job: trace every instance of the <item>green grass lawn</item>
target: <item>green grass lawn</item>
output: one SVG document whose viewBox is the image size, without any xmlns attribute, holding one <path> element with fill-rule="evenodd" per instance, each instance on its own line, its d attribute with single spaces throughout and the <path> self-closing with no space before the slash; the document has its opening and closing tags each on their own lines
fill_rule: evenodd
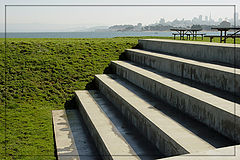
<svg viewBox="0 0 240 160">
<path fill-rule="evenodd" d="M 0 98 L 0 159 L 27 159 L 25 160 L 40 159 L 47 160 L 55 159 L 54 152 L 53 130 L 52 127 L 51 110 L 63 109 L 66 102 L 72 99 L 74 91 L 84 89 L 93 79 L 95 74 L 101 74 L 110 63 L 111 60 L 118 60 L 121 54 L 125 49 L 135 47 L 138 39 L 154 37 L 127 37 L 125 38 L 93 39 L 7 39 L 6 62 L 6 67 L 4 63 L 5 56 L 4 51 L 4 39 L 0 39 L 0 87 L 1 91 Z M 214 39 L 215 43 L 220 40 Z M 229 44 L 233 41 L 228 40 Z M 210 41 L 205 38 L 204 41 Z M 6 118 L 5 115 L 5 108 L 6 110 Z M 5 121 L 6 123 L 6 131 L 5 128 Z"/>
<path fill-rule="evenodd" d="M 210 42 L 210 39 L 206 37 L 203 38 L 203 41 L 201 37 L 197 37 L 197 40 L 193 40 L 196 41 L 201 41 Z M 225 41 L 228 43 L 234 43 L 233 39 L 231 38 L 229 38 Z M 218 43 L 220 42 L 220 38 L 213 38 L 213 42 Z M 237 38 L 236 41 L 236 43 L 240 44 L 240 38 Z M 191 40 L 192 42 L 192 38 L 191 36 Z M 179 38 L 180 37 L 176 38 L 179 39 Z M 185 40 L 188 41 L 190 40 Z"/>
</svg>

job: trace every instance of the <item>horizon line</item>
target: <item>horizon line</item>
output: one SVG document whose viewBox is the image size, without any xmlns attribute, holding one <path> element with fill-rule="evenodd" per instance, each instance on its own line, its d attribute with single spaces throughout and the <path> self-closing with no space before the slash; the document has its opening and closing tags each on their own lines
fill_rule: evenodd
<svg viewBox="0 0 240 160">
<path fill-rule="evenodd" d="M 230 4 L 223 5 L 225 4 L 219 5 L 209 4 L 203 5 L 205 4 L 200 4 L 192 5 L 194 4 L 188 5 L 189 4 L 184 5 L 178 4 L 180 5 L 171 5 L 165 4 L 167 5 L 153 4 L 143 4 L 139 5 L 135 4 L 118 4 L 120 5 L 116 4 L 91 4 L 93 5 L 89 4 L 75 5 L 63 5 L 65 4 L 59 5 L 53 5 L 55 4 L 46 5 L 38 4 L 40 5 L 34 4 L 29 4 L 31 5 L 26 4 L 26 5 L 25 4 L 21 5 L 9 4 L 11 5 L 3 5 L 6 7 L 17 6 L 21 7 L 21 6 L 27 6 L 25 7 L 31 6 L 29 7 L 34 6 L 64 6 L 81 7 L 86 7 L 84 6 L 89 7 L 87 6 L 92 7 L 97 7 L 101 6 L 106 7 L 123 7 L 121 6 L 125 7 L 129 6 L 130 7 L 142 7 L 140 6 L 145 7 L 143 6 L 150 7 L 154 7 L 159 6 L 159 7 L 161 6 L 166 7 L 164 6 L 169 7 L 179 7 L 177 6 L 183 7 L 206 6 L 224 7 L 235 7 L 238 5 L 236 4 L 228 5 Z"/>
</svg>

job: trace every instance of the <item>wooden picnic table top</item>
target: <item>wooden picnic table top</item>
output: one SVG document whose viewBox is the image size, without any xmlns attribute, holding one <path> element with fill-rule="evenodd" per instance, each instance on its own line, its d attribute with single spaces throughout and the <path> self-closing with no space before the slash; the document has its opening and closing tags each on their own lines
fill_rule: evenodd
<svg viewBox="0 0 240 160">
<path fill-rule="evenodd" d="M 177 29 L 174 28 L 169 30 L 174 31 L 186 31 L 188 29 L 182 28 L 175 28 Z"/>
<path fill-rule="evenodd" d="M 212 42 L 212 39 L 215 37 L 220 37 L 220 43 L 224 42 L 225 44 L 228 37 L 229 38 L 233 38 L 234 40 L 234 45 L 236 41 L 237 40 L 235 39 L 240 37 L 238 33 L 240 32 L 240 27 L 213 27 L 210 29 L 218 29 L 216 30 L 220 31 L 220 35 L 207 35 L 204 37 L 210 37 L 210 42 Z M 233 32 L 235 33 L 231 34 L 227 34 L 227 30 L 228 31 L 231 30 L 238 30 Z M 224 35 L 223 33 L 224 31 Z"/>
<path fill-rule="evenodd" d="M 180 28 L 173 28 L 169 30 L 174 31 L 201 31 L 203 29 L 194 29 Z"/>
<path fill-rule="evenodd" d="M 202 29 L 188 29 L 188 31 L 202 31 Z"/>
<path fill-rule="evenodd" d="M 240 30 L 240 27 L 213 27 L 210 29 L 217 29 L 219 31 L 223 31 L 236 30 Z"/>
<path fill-rule="evenodd" d="M 232 35 L 233 34 L 229 34 L 225 36 L 229 38 L 234 37 L 240 37 L 240 34 Z M 221 37 L 221 35 L 206 35 L 203 37 L 214 37 L 212 38 L 217 37 Z"/>
</svg>

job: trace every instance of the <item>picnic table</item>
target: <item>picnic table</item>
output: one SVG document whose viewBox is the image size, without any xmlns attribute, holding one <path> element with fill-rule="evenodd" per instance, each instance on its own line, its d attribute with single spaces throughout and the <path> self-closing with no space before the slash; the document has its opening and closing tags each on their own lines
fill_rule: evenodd
<svg viewBox="0 0 240 160">
<path fill-rule="evenodd" d="M 183 28 L 173 28 L 175 29 L 170 29 L 171 31 L 175 31 L 179 33 L 173 33 L 174 37 L 175 40 L 176 35 L 179 35 L 180 37 L 180 41 L 182 37 L 184 41 L 184 37 L 185 33 L 187 30 Z"/>
<path fill-rule="evenodd" d="M 180 36 L 180 40 L 183 39 L 184 41 L 184 37 L 186 34 L 187 38 L 188 39 L 190 40 L 191 34 L 194 40 L 194 37 L 196 41 L 198 35 L 201 35 L 203 40 L 203 36 L 206 34 L 198 34 L 198 31 L 200 31 L 203 29 L 192 29 L 178 28 L 174 28 L 169 30 L 174 31 L 178 33 L 172 33 L 174 37 L 175 40 L 177 34 L 178 35 Z"/>
<path fill-rule="evenodd" d="M 238 34 L 240 31 L 240 27 L 213 27 L 210 29 L 218 30 L 220 33 L 220 35 L 207 35 L 204 37 L 208 37 L 210 38 L 210 42 L 212 42 L 212 39 L 216 37 L 220 37 L 220 43 L 222 43 L 222 42 L 226 43 L 227 38 L 232 38 L 234 39 L 234 43 L 236 43 L 236 38 L 239 37 L 240 39 L 240 34 Z M 234 30 L 234 33 L 230 34 L 227 34 L 228 30 L 229 32 L 230 30 Z"/>
</svg>

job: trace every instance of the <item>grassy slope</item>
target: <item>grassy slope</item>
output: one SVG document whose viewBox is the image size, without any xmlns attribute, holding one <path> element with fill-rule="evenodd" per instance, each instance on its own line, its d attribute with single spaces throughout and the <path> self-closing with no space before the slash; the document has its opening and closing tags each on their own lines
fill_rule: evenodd
<svg viewBox="0 0 240 160">
<path fill-rule="evenodd" d="M 103 73 L 104 69 L 108 66 L 111 60 L 117 60 L 122 52 L 127 48 L 131 48 L 137 44 L 137 39 L 121 38 L 113 39 L 27 39 L 8 39 L 7 62 L 7 112 L 7 149 L 8 159 L 13 159 L 17 157 L 12 155 L 45 155 L 49 157 L 29 157 L 23 156 L 22 159 L 54 159 L 53 135 L 51 121 L 51 110 L 56 109 L 63 109 L 66 101 L 72 98 L 74 90 L 85 89 L 86 84 L 93 80 L 94 74 L 98 74 Z M 1 130 L 0 140 L 1 146 L 0 151 L 4 152 L 3 137 L 3 131 Z M 0 76 L 2 86 L 4 73 L 3 67 L 1 67 Z M 1 54 L 0 66 L 3 66 L 3 54 Z M 3 39 L 1 42 L 1 50 L 3 50 Z M 3 111 L 0 116 L 3 117 Z M 4 122 L 2 117 L 1 122 Z M 3 124 L 0 128 L 3 129 Z M 22 158 L 19 156 L 17 158 Z"/>
<path fill-rule="evenodd" d="M 7 39 L 7 64 L 5 68 L 4 65 L 4 39 L 0 39 L 0 85 L 1 93 L 4 91 L 4 68 L 7 71 L 6 77 L 7 99 L 6 103 L 7 114 L 6 119 L 7 125 L 6 140 L 7 146 L 6 151 L 7 155 L 6 159 L 55 159 L 54 155 L 53 136 L 51 116 L 51 110 L 56 109 L 63 109 L 65 102 L 73 97 L 73 90 L 85 89 L 86 85 L 91 82 L 95 74 L 103 73 L 104 69 L 108 66 L 111 60 L 117 60 L 122 52 L 127 48 L 131 48 L 137 44 L 138 37 L 132 38 L 93 39 Z M 4 96 L 0 93 L 0 159 L 4 158 L 5 149 L 4 132 Z M 21 155 L 37 155 L 35 156 L 19 156 Z M 207 38 L 203 40 L 209 41 Z"/>
</svg>

